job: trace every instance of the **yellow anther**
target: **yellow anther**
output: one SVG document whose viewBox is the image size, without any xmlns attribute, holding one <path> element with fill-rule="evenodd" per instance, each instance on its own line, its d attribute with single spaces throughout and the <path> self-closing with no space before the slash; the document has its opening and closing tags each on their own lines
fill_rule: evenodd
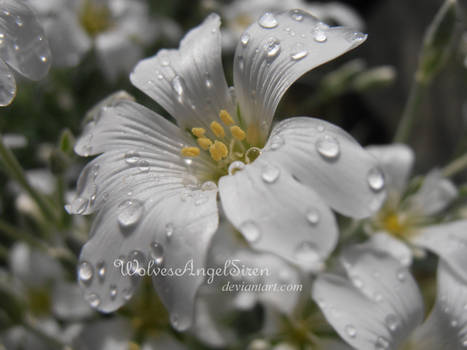
<svg viewBox="0 0 467 350">
<path fill-rule="evenodd" d="M 231 133 L 234 138 L 240 141 L 242 141 L 245 139 L 246 135 L 246 134 L 240 127 L 235 125 L 230 128 Z"/>
<path fill-rule="evenodd" d="M 205 134 L 206 130 L 203 128 L 192 128 L 192 130 L 191 130 L 193 135 L 199 138 L 200 137 L 201 137 Z"/>
<path fill-rule="evenodd" d="M 211 145 L 212 145 L 212 141 L 209 139 L 205 137 L 199 137 L 197 141 L 199 146 L 204 150 L 208 150 Z"/>
<path fill-rule="evenodd" d="M 214 121 L 210 124 L 210 127 L 212 131 L 216 137 L 222 138 L 225 136 L 225 132 L 223 127 L 218 123 L 218 122 Z"/>
<path fill-rule="evenodd" d="M 199 155 L 200 153 L 200 149 L 197 147 L 183 147 L 181 151 L 181 155 L 185 157 L 195 157 Z"/>
<path fill-rule="evenodd" d="M 142 348 L 139 345 L 133 342 L 129 342 L 128 347 L 129 350 L 139 350 Z"/>
<path fill-rule="evenodd" d="M 235 124 L 235 123 L 230 114 L 225 110 L 221 110 L 219 114 L 219 116 L 223 123 L 227 126 L 229 126 Z"/>
<path fill-rule="evenodd" d="M 209 150 L 211 156 L 215 161 L 219 161 L 224 158 L 228 156 L 228 150 L 226 145 L 222 142 L 216 140 L 210 147 Z"/>
</svg>

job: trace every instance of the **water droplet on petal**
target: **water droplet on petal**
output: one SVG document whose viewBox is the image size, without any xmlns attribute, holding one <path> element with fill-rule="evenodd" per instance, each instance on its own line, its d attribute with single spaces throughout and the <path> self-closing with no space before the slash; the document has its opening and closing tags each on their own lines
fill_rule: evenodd
<svg viewBox="0 0 467 350">
<path fill-rule="evenodd" d="M 84 261 L 82 262 L 81 262 L 78 268 L 78 279 L 82 282 L 86 284 L 90 283 L 92 280 L 94 272 L 93 273 L 93 268 L 91 264 L 85 261 Z"/>
<path fill-rule="evenodd" d="M 164 257 L 164 250 L 163 246 L 156 241 L 153 241 L 151 244 L 151 257 L 154 261 L 156 265 L 159 265 L 163 263 Z"/>
<path fill-rule="evenodd" d="M 91 307 L 96 308 L 100 305 L 100 299 L 98 295 L 94 293 L 93 293 L 86 296 L 86 300 L 87 300 Z"/>
<path fill-rule="evenodd" d="M 206 79 L 205 84 L 208 89 L 212 88 L 213 84 L 211 80 L 210 79 Z"/>
<path fill-rule="evenodd" d="M 171 239 L 175 230 L 174 225 L 171 223 L 167 223 L 165 227 L 165 234 L 167 238 L 167 239 Z"/>
<path fill-rule="evenodd" d="M 23 19 L 21 17 L 17 17 L 15 21 L 17 25 L 17 26 L 22 27 L 24 23 Z"/>
<path fill-rule="evenodd" d="M 308 264 L 314 264 L 318 263 L 322 260 L 317 248 L 313 243 L 309 242 L 301 242 L 297 247 L 295 251 L 295 256 L 300 262 Z"/>
<path fill-rule="evenodd" d="M 397 316 L 393 314 L 390 314 L 386 316 L 385 321 L 386 326 L 390 329 L 389 330 L 393 332 L 396 331 L 399 326 L 399 322 Z"/>
<path fill-rule="evenodd" d="M 291 59 L 295 61 L 298 61 L 304 58 L 308 55 L 308 51 L 306 50 L 300 50 L 302 51 L 293 52 L 291 55 Z"/>
<path fill-rule="evenodd" d="M 228 171 L 229 175 L 233 175 L 238 171 L 240 171 L 244 169 L 245 168 L 245 164 L 241 161 L 233 161 L 229 166 Z"/>
<path fill-rule="evenodd" d="M 384 338 L 380 336 L 379 336 L 375 344 L 375 350 L 385 350 L 389 349 L 390 345 L 389 341 Z"/>
<path fill-rule="evenodd" d="M 77 197 L 79 198 L 74 199 L 72 203 L 69 205 L 65 206 L 65 208 L 69 214 L 80 214 L 84 213 L 86 209 L 87 209 L 89 204 L 89 200 L 82 197 Z"/>
<path fill-rule="evenodd" d="M 263 167 L 261 175 L 262 178 L 265 183 L 271 184 L 277 181 L 280 175 L 280 169 L 277 167 L 270 164 L 268 164 Z"/>
<path fill-rule="evenodd" d="M 48 60 L 49 59 L 45 56 L 40 56 L 40 60 L 44 63 L 46 63 Z"/>
<path fill-rule="evenodd" d="M 173 78 L 172 83 L 172 87 L 173 89 L 177 94 L 180 97 L 184 94 L 185 86 L 183 78 L 177 75 Z M 180 98 L 179 101 L 180 103 Z"/>
<path fill-rule="evenodd" d="M 328 135 L 324 135 L 317 140 L 315 145 L 318 152 L 324 159 L 329 160 L 335 160 L 340 154 L 340 146 L 338 141 L 335 137 Z"/>
<path fill-rule="evenodd" d="M 353 276 L 352 279 L 352 281 L 355 287 L 359 289 L 362 289 L 364 285 L 363 281 L 357 276 Z"/>
<path fill-rule="evenodd" d="M 273 37 L 272 37 L 270 38 L 269 38 L 264 46 L 264 49 L 269 59 L 273 59 L 277 57 L 281 50 L 281 46 L 279 40 Z"/>
<path fill-rule="evenodd" d="M 351 338 L 355 338 L 357 334 L 357 332 L 354 326 L 350 325 L 346 325 L 345 327 L 345 331 L 349 337 L 350 336 Z"/>
<path fill-rule="evenodd" d="M 134 291 L 130 288 L 126 288 L 122 290 L 123 298 L 128 301 L 129 300 L 131 299 L 133 292 Z"/>
<path fill-rule="evenodd" d="M 278 25 L 278 21 L 277 20 L 273 14 L 269 12 L 265 12 L 260 18 L 258 21 L 258 24 L 262 27 L 267 29 L 271 29 L 276 27 Z"/>
<path fill-rule="evenodd" d="M 282 136 L 278 135 L 276 135 L 272 137 L 270 143 L 271 141 L 270 148 L 272 150 L 277 150 L 282 147 L 285 143 L 285 142 Z"/>
<path fill-rule="evenodd" d="M 150 165 L 148 161 L 143 159 L 142 159 L 137 162 L 138 169 L 142 172 L 148 172 L 149 170 L 149 165 Z"/>
<path fill-rule="evenodd" d="M 316 42 L 321 43 L 325 42 L 327 39 L 326 35 L 325 34 L 322 30 L 318 29 L 316 29 L 312 32 L 313 38 Z"/>
<path fill-rule="evenodd" d="M 143 205 L 140 201 L 133 199 L 129 199 L 131 200 L 126 200 L 121 203 L 118 208 L 121 211 L 118 215 L 118 219 L 119 225 L 123 228 L 128 228 L 137 224 L 140 220 L 142 216 L 144 209 Z"/>
<path fill-rule="evenodd" d="M 367 35 L 363 33 L 359 32 L 353 32 L 355 33 L 350 33 L 345 36 L 345 38 L 347 41 L 356 45 L 364 41 L 367 37 Z"/>
<path fill-rule="evenodd" d="M 134 165 L 140 160 L 140 155 L 138 152 L 134 151 L 129 151 L 125 153 L 124 157 L 127 164 Z"/>
<path fill-rule="evenodd" d="M 308 210 L 308 211 L 306 214 L 306 218 L 309 223 L 314 226 L 318 224 L 320 219 L 320 215 L 317 209 L 312 208 Z"/>
<path fill-rule="evenodd" d="M 261 233 L 260 229 L 256 223 L 253 221 L 249 220 L 245 222 L 239 227 L 241 232 L 247 240 L 248 242 L 253 243 L 257 242 L 260 238 L 261 237 Z"/>
<path fill-rule="evenodd" d="M 246 47 L 250 39 L 250 35 L 246 32 L 242 34 L 240 38 L 241 44 L 245 47 Z"/>
<path fill-rule="evenodd" d="M 105 263 L 103 260 L 96 265 L 97 269 L 97 273 L 100 280 L 103 281 L 105 277 L 106 273 L 106 268 Z"/>
<path fill-rule="evenodd" d="M 202 193 L 198 193 L 198 195 L 196 196 L 194 204 L 197 206 L 199 206 L 204 204 L 208 202 L 209 198 L 208 196 Z"/>
<path fill-rule="evenodd" d="M 211 181 L 205 181 L 201 186 L 201 190 L 204 191 L 213 191 L 217 190 L 217 186 L 215 182 Z"/>
<path fill-rule="evenodd" d="M 291 17 L 296 21 L 300 22 L 303 21 L 304 17 L 304 12 L 298 9 L 294 9 L 289 12 Z"/>
<path fill-rule="evenodd" d="M 109 292 L 111 300 L 114 300 L 116 298 L 117 294 L 117 287 L 115 285 L 111 285 L 110 288 L 110 294 Z"/>
<path fill-rule="evenodd" d="M 459 324 L 457 320 L 456 319 L 452 319 L 450 323 L 451 327 L 456 328 Z"/>
<path fill-rule="evenodd" d="M 240 70 L 243 71 L 244 69 L 244 60 L 243 56 L 238 56 L 238 65 Z"/>
<path fill-rule="evenodd" d="M 138 274 L 144 267 L 146 260 L 145 256 L 142 252 L 138 250 L 133 250 L 128 256 L 129 269 L 130 274 Z"/>
<path fill-rule="evenodd" d="M 401 268 L 397 271 L 397 278 L 400 282 L 404 282 L 406 278 L 405 269 Z"/>
<path fill-rule="evenodd" d="M 367 176 L 367 180 L 370 187 L 373 191 L 378 192 L 382 190 L 384 188 L 385 182 L 383 173 L 377 168 L 374 168 L 370 169 Z"/>
</svg>

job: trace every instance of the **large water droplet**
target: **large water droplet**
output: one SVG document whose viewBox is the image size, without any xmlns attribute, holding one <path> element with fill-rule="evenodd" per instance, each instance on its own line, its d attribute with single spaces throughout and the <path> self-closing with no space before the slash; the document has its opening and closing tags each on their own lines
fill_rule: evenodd
<svg viewBox="0 0 467 350">
<path fill-rule="evenodd" d="M 314 226 L 315 226 L 319 223 L 320 217 L 319 211 L 318 210 L 314 208 L 310 208 L 307 212 L 306 214 L 306 218 L 309 223 Z"/>
<path fill-rule="evenodd" d="M 261 175 L 262 178 L 265 183 L 271 184 L 277 181 L 280 175 L 280 169 L 277 167 L 270 164 L 268 164 L 263 167 Z"/>
<path fill-rule="evenodd" d="M 393 314 L 390 314 L 386 316 L 385 321 L 386 326 L 390 329 L 389 330 L 393 332 L 396 331 L 399 326 L 399 322 L 397 316 Z"/>
<path fill-rule="evenodd" d="M 185 93 L 184 92 L 185 89 L 184 84 L 185 86 L 183 78 L 177 75 L 173 78 L 172 82 L 172 86 L 173 90 L 177 93 L 177 95 L 181 96 Z"/>
<path fill-rule="evenodd" d="M 215 182 L 211 181 L 205 181 L 201 186 L 201 190 L 204 191 L 213 191 L 217 190 L 217 186 Z"/>
<path fill-rule="evenodd" d="M 106 273 L 106 268 L 105 263 L 103 260 L 96 265 L 97 269 L 97 273 L 100 280 L 103 281 L 105 277 Z"/>
<path fill-rule="evenodd" d="M 285 143 L 285 142 L 282 136 L 278 135 L 276 135 L 271 138 L 270 149 L 273 150 L 277 150 L 282 147 Z"/>
<path fill-rule="evenodd" d="M 138 250 L 133 250 L 128 256 L 129 270 L 130 274 L 140 273 L 144 267 L 146 260 L 145 256 L 142 252 Z"/>
<path fill-rule="evenodd" d="M 121 211 L 118 215 L 118 221 L 119 225 L 123 228 L 128 228 L 133 226 L 137 224 L 140 220 L 143 214 L 144 208 L 141 202 L 135 199 L 129 199 L 131 200 L 126 200 L 121 203 L 118 208 Z"/>
<path fill-rule="evenodd" d="M 241 43 L 245 48 L 249 42 L 250 38 L 250 35 L 246 32 L 242 34 L 240 38 Z"/>
<path fill-rule="evenodd" d="M 148 161 L 143 159 L 142 159 L 137 162 L 138 169 L 142 172 L 147 172 L 149 171 L 149 167 L 150 165 Z"/>
<path fill-rule="evenodd" d="M 340 154 L 340 146 L 338 140 L 334 137 L 329 135 L 325 135 L 320 137 L 319 137 L 315 145 L 318 152 L 324 159 L 329 160 L 333 160 L 337 158 Z"/>
<path fill-rule="evenodd" d="M 233 161 L 229 166 L 228 171 L 229 175 L 233 175 L 238 171 L 240 171 L 244 169 L 245 168 L 245 164 L 241 161 Z"/>
<path fill-rule="evenodd" d="M 373 168 L 369 170 L 367 177 L 367 179 L 369 186 L 373 191 L 378 192 L 382 190 L 384 188 L 385 182 L 383 173 L 377 168 Z"/>
<path fill-rule="evenodd" d="M 308 51 L 306 50 L 299 50 L 291 53 L 291 59 L 295 61 L 298 61 L 304 58 L 308 55 Z"/>
<path fill-rule="evenodd" d="M 347 41 L 355 45 L 357 45 L 365 40 L 367 36 L 366 34 L 359 32 L 354 32 L 346 35 L 345 38 Z"/>
<path fill-rule="evenodd" d="M 92 280 L 94 272 L 93 273 L 93 268 L 91 264 L 85 261 L 84 261 L 82 262 L 81 262 L 78 268 L 78 279 L 82 282 L 86 284 L 90 283 Z"/>
<path fill-rule="evenodd" d="M 317 28 L 318 29 L 314 29 L 312 33 L 313 38 L 316 42 L 321 43 L 325 42 L 327 39 L 326 35 L 322 30 Z"/>
<path fill-rule="evenodd" d="M 239 227 L 241 232 L 244 236 L 250 243 L 254 243 L 258 241 L 261 237 L 261 233 L 260 229 L 257 224 L 253 221 L 249 220 L 245 222 Z"/>
<path fill-rule="evenodd" d="M 258 21 L 258 24 L 262 27 L 268 29 L 274 28 L 278 25 L 278 21 L 277 20 L 273 14 L 269 12 L 265 12 L 260 18 Z"/>
<path fill-rule="evenodd" d="M 140 160 L 140 155 L 138 152 L 134 151 L 129 151 L 125 153 L 124 157 L 127 164 L 134 165 Z"/>
<path fill-rule="evenodd" d="M 291 17 L 296 21 L 300 22 L 303 21 L 304 17 L 304 12 L 298 9 L 294 9 L 289 12 Z"/>
<path fill-rule="evenodd" d="M 345 331 L 349 337 L 350 336 L 351 338 L 355 338 L 357 334 L 357 332 L 354 326 L 349 324 L 345 326 Z"/>
<path fill-rule="evenodd" d="M 85 298 L 90 305 L 91 307 L 96 308 L 100 305 L 100 299 L 98 295 L 94 293 L 90 293 L 92 294 L 88 294 Z"/>
<path fill-rule="evenodd" d="M 164 250 L 163 246 L 156 241 L 153 241 L 151 244 L 151 257 L 157 266 L 163 263 L 164 257 Z"/>
<path fill-rule="evenodd" d="M 375 350 L 385 350 L 389 349 L 390 345 L 389 341 L 383 337 L 379 336 L 376 341 L 375 346 Z"/>
<path fill-rule="evenodd" d="M 264 49 L 269 59 L 273 59 L 278 56 L 281 50 L 281 46 L 279 40 L 273 37 L 272 37 L 270 38 L 269 38 L 264 46 Z"/>
<path fill-rule="evenodd" d="M 89 200 L 82 197 L 77 197 L 79 198 L 74 199 L 70 205 L 66 205 L 65 207 L 66 211 L 70 214 L 80 214 L 84 213 L 86 209 L 87 209 L 89 204 Z"/>
<path fill-rule="evenodd" d="M 295 256 L 300 262 L 308 264 L 315 264 L 320 262 L 321 261 L 321 257 L 316 246 L 311 242 L 301 242 L 297 247 L 295 251 Z"/>
</svg>

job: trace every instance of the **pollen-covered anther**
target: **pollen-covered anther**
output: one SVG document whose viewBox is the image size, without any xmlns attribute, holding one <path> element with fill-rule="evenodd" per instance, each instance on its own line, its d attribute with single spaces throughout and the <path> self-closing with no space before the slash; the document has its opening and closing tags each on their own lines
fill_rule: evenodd
<svg viewBox="0 0 467 350">
<path fill-rule="evenodd" d="M 229 126 L 235 124 L 234 120 L 233 119 L 229 113 L 225 110 L 221 110 L 219 114 L 219 117 L 226 126 Z"/>
<path fill-rule="evenodd" d="M 212 141 L 208 138 L 204 137 L 201 137 L 197 139 L 198 145 L 204 150 L 208 150 L 211 145 L 212 145 Z"/>
<path fill-rule="evenodd" d="M 214 121 L 212 123 L 211 121 L 210 127 L 215 136 L 219 138 L 223 138 L 225 136 L 225 132 L 223 127 L 218 122 Z"/>
<path fill-rule="evenodd" d="M 246 134 L 239 126 L 235 125 L 235 126 L 230 127 L 230 130 L 233 137 L 237 140 L 242 141 L 246 138 Z"/>
<path fill-rule="evenodd" d="M 195 157 L 199 155 L 200 153 L 200 149 L 197 147 L 185 147 L 181 149 L 181 155 L 185 157 Z"/>
<path fill-rule="evenodd" d="M 191 130 L 193 135 L 199 138 L 204 136 L 204 135 L 206 131 L 204 128 L 192 128 L 192 130 Z"/>
<path fill-rule="evenodd" d="M 222 159 L 227 157 L 228 153 L 228 149 L 226 145 L 222 142 L 217 140 L 209 147 L 209 151 L 211 156 L 213 160 L 218 161 L 222 160 Z"/>
</svg>

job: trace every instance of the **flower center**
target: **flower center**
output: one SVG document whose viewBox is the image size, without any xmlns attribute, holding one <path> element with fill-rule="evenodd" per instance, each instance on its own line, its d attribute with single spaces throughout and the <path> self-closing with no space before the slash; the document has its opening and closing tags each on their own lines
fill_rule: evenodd
<svg viewBox="0 0 467 350">
<path fill-rule="evenodd" d="M 196 140 L 199 147 L 185 147 L 180 150 L 183 157 L 191 158 L 199 156 L 202 151 L 207 152 L 212 160 L 220 171 L 220 176 L 240 170 L 244 165 L 252 162 L 261 154 L 261 150 L 258 146 L 259 134 L 258 128 L 251 124 L 245 132 L 234 120 L 226 110 L 219 111 L 219 121 L 213 120 L 210 124 L 209 131 L 201 127 L 193 127 L 190 132 Z M 228 133 L 224 128 L 228 128 Z M 208 132 L 212 136 L 209 137 Z"/>
<path fill-rule="evenodd" d="M 92 0 L 85 0 L 80 12 L 79 19 L 80 23 L 88 34 L 93 37 L 107 30 L 112 27 L 113 23 L 110 9 L 106 5 L 97 3 Z"/>
</svg>

